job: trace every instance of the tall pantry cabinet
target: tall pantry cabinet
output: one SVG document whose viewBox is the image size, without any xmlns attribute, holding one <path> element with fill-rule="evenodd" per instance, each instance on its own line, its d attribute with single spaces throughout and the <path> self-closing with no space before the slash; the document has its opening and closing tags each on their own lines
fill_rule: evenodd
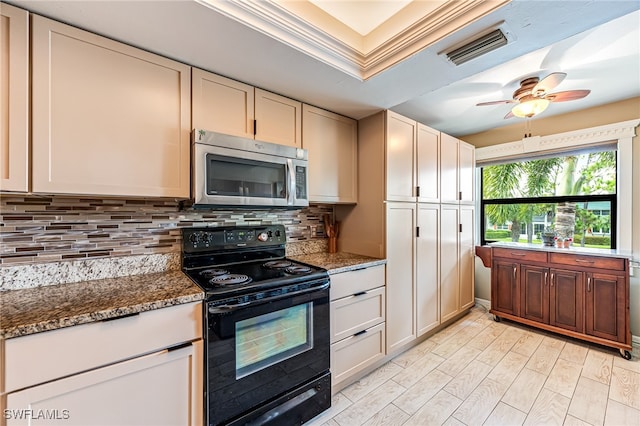
<svg viewBox="0 0 640 426">
<path fill-rule="evenodd" d="M 473 266 L 469 269 L 459 256 L 467 250 L 460 248 L 461 243 L 473 248 L 473 201 L 460 201 L 458 196 L 451 196 L 453 204 L 443 204 L 443 191 L 450 182 L 444 182 L 441 160 L 451 147 L 441 145 L 442 133 L 390 111 L 384 111 L 359 121 L 358 165 L 359 193 L 358 205 L 352 207 L 340 206 L 336 209 L 338 219 L 342 221 L 340 244 L 341 250 L 387 259 L 387 321 L 386 346 L 388 354 L 401 351 L 422 335 L 471 306 L 468 301 L 473 299 Z M 469 175 L 459 172 L 459 149 L 473 147 L 456 139 L 455 159 L 445 159 L 454 166 L 456 192 L 473 188 L 473 164 Z M 466 151 L 461 156 L 470 157 Z"/>
</svg>

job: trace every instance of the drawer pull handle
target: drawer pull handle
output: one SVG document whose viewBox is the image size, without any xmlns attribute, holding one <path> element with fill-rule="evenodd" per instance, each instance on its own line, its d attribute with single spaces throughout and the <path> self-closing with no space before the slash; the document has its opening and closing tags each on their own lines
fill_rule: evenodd
<svg viewBox="0 0 640 426">
<path fill-rule="evenodd" d="M 356 337 L 366 333 L 367 331 L 368 330 L 364 330 L 360 331 L 354 334 L 353 336 Z"/>
<path fill-rule="evenodd" d="M 575 259 L 576 262 L 591 264 L 595 263 L 594 262 L 593 260 L 579 259 Z"/>
<path fill-rule="evenodd" d="M 359 291 L 361 292 L 354 293 L 353 296 L 359 296 L 364 295 L 368 292 L 364 291 Z"/>
<path fill-rule="evenodd" d="M 521 253 L 511 252 L 510 254 L 514 256 L 517 256 L 522 257 L 526 256 L 526 253 Z"/>
<path fill-rule="evenodd" d="M 555 274 L 553 272 L 551 275 L 551 281 L 550 285 L 553 286 L 554 282 L 554 278 Z"/>
<path fill-rule="evenodd" d="M 136 316 L 141 314 L 138 312 L 134 312 L 132 313 L 126 314 L 115 317 L 101 319 L 100 322 L 107 322 L 126 318 Z"/>
<path fill-rule="evenodd" d="M 514 264 L 513 269 L 513 277 L 514 281 L 516 278 L 516 274 L 517 268 Z"/>
<path fill-rule="evenodd" d="M 591 292 L 591 277 L 589 276 L 587 280 L 587 291 L 590 292 Z"/>
<path fill-rule="evenodd" d="M 548 276 L 548 272 L 545 272 L 544 280 L 545 284 L 545 286 L 548 282 L 547 280 Z"/>
</svg>

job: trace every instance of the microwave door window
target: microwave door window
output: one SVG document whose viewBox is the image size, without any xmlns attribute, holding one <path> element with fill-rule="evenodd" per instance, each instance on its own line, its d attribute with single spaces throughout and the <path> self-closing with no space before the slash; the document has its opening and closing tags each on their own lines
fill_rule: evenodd
<svg viewBox="0 0 640 426">
<path fill-rule="evenodd" d="M 207 158 L 207 194 L 215 196 L 233 196 L 277 199 L 286 197 L 286 166 L 281 164 L 234 158 L 209 154 Z"/>
</svg>

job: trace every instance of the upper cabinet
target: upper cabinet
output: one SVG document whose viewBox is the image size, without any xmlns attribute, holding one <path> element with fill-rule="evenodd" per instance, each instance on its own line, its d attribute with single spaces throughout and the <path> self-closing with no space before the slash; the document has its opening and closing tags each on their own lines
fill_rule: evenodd
<svg viewBox="0 0 640 426">
<path fill-rule="evenodd" d="M 192 120 L 193 128 L 209 130 L 241 137 L 254 138 L 254 87 L 249 85 L 198 69 L 192 68 Z"/>
<path fill-rule="evenodd" d="M 475 148 L 471 145 L 446 134 L 442 133 L 441 138 L 440 176 L 441 202 L 445 203 L 462 204 L 474 204 L 474 179 L 475 157 Z"/>
<path fill-rule="evenodd" d="M 192 113 L 192 127 L 279 144 L 297 147 L 302 147 L 302 103 L 282 96 L 259 89 L 252 86 L 205 71 L 194 68 L 192 76 L 192 96 L 193 100 Z"/>
<path fill-rule="evenodd" d="M 190 68 L 186 65 L 38 16 L 32 16 L 32 106 L 33 192 L 131 196 L 190 197 Z"/>
<path fill-rule="evenodd" d="M 29 28 L 28 24 L 29 20 L 28 12 L 3 3 L 0 9 L 0 85 L 0 152 L 0 190 L 5 191 L 13 191 L 28 192 L 28 168 L 29 155 L 28 151 L 29 107 L 29 45 L 28 41 Z"/>
<path fill-rule="evenodd" d="M 311 202 L 344 203 L 357 203 L 357 122 L 352 119 L 307 105 L 303 105 L 303 130 L 302 147 L 308 150 L 309 158 L 309 198 Z"/>
<path fill-rule="evenodd" d="M 440 202 L 439 170 L 440 160 L 440 132 L 429 127 L 393 112 L 386 110 L 386 200 L 390 201 L 427 202 Z"/>
</svg>

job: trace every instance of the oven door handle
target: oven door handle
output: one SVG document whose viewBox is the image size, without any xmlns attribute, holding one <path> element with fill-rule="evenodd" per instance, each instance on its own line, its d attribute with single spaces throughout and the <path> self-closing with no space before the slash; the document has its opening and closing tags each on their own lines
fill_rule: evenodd
<svg viewBox="0 0 640 426">
<path fill-rule="evenodd" d="M 222 313 L 228 313 L 247 306 L 261 304 L 294 296 L 298 296 L 321 291 L 328 289 L 330 286 L 330 281 L 320 286 L 289 293 L 262 299 L 256 301 L 239 303 L 238 304 L 213 306 L 208 308 L 208 312 L 213 314 Z"/>
</svg>

